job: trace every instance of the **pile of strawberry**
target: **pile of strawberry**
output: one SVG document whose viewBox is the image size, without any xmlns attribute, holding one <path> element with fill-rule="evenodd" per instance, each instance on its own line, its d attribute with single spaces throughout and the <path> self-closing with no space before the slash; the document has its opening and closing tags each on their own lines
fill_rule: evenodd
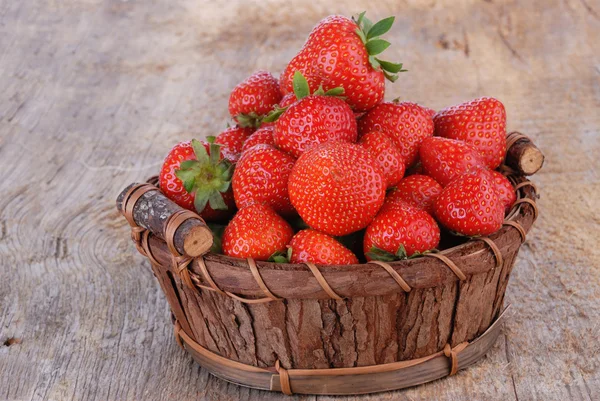
<svg viewBox="0 0 600 401">
<path fill-rule="evenodd" d="M 394 82 L 403 65 L 382 60 L 378 57 L 390 44 L 379 37 L 391 28 L 394 18 L 390 17 L 373 24 L 362 13 L 355 19 L 338 16 L 327 17 L 314 28 L 304 46 L 288 65 L 278 81 L 269 72 L 257 72 L 234 88 L 229 98 L 229 111 L 236 124 L 215 137 L 176 144 L 166 158 L 160 174 L 160 186 L 165 195 L 184 208 L 196 211 L 210 224 L 217 239 L 213 251 L 234 257 L 297 263 L 352 264 L 367 260 L 398 260 L 440 248 L 440 239 L 488 235 L 500 229 L 506 212 L 515 201 L 515 192 L 510 182 L 497 171 L 506 153 L 506 119 L 504 105 L 494 98 L 481 98 L 437 112 L 412 102 L 383 102 L 386 78 Z"/>
</svg>

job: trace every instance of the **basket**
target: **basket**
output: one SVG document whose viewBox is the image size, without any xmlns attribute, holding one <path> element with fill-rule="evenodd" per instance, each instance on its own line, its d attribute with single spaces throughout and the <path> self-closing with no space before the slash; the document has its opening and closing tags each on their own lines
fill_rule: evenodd
<svg viewBox="0 0 600 401">
<path fill-rule="evenodd" d="M 117 205 L 132 227 L 132 237 L 140 253 L 147 257 L 171 307 L 177 343 L 213 375 L 239 385 L 289 394 L 363 394 L 404 388 L 452 375 L 477 361 L 492 347 L 500 331 L 505 290 L 520 247 L 537 216 L 536 186 L 519 173 L 518 162 L 508 168 L 518 197 L 501 230 L 488 237 L 477 238 L 455 247 L 409 260 L 388 263 L 378 262 L 347 266 L 303 264 L 279 264 L 238 259 L 206 252 L 213 240 L 197 214 L 182 209 L 164 197 L 152 183 L 130 185 L 118 196 Z M 519 134 L 518 138 L 508 137 L 511 147 L 531 141 Z"/>
</svg>

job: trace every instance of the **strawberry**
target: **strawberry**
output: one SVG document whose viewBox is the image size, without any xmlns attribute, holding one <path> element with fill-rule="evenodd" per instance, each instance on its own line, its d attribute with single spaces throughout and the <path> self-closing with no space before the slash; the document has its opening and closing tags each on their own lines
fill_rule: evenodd
<svg viewBox="0 0 600 401">
<path fill-rule="evenodd" d="M 404 202 L 396 202 L 380 212 L 366 229 L 363 244 L 363 249 L 368 260 L 383 260 L 388 261 L 402 259 L 434 249 L 438 246 L 440 239 L 440 230 L 434 219 L 426 212 Z"/>
<path fill-rule="evenodd" d="M 388 188 L 396 185 L 402 178 L 405 172 L 405 167 L 403 158 L 399 150 L 388 136 L 378 131 L 372 131 L 362 137 L 359 143 L 362 145 L 373 154 L 379 163 L 383 170 L 386 178 Z"/>
<path fill-rule="evenodd" d="M 437 137 L 432 137 L 424 140 L 420 149 L 420 157 L 423 168 L 426 174 L 430 176 L 443 186 L 447 185 L 454 179 L 466 172 L 479 167 L 485 167 L 485 162 L 479 153 L 471 146 L 461 141 Z"/>
<path fill-rule="evenodd" d="M 356 111 L 365 111 L 372 108 L 383 100 L 386 78 L 394 82 L 397 78 L 396 73 L 402 71 L 402 64 L 396 64 L 380 60 L 376 56 L 385 50 L 390 44 L 379 37 L 390 29 L 394 21 L 394 17 L 390 17 L 373 24 L 361 13 L 356 21 L 340 16 L 330 16 L 320 21 L 310 34 L 305 44 L 298 54 L 290 61 L 280 78 L 281 91 L 285 95 L 293 91 L 293 77 L 296 71 L 300 71 L 307 79 L 313 92 L 321 85 L 325 91 L 339 86 L 345 89 L 346 102 Z"/>
<path fill-rule="evenodd" d="M 231 163 L 220 153 L 219 145 L 194 140 L 176 144 L 164 160 L 159 176 L 160 188 L 165 195 L 183 208 L 197 212 L 201 217 L 208 221 L 224 220 L 233 214 L 235 207 L 232 191 L 230 186 L 232 173 Z"/>
<path fill-rule="evenodd" d="M 499 198 L 496 189 L 494 177 L 490 171 L 485 169 L 478 169 L 462 175 L 445 187 L 435 203 L 435 215 L 438 221 L 448 229 L 456 233 L 467 236 L 483 236 L 491 234 L 501 228 L 503 222 L 505 206 Z"/>
<path fill-rule="evenodd" d="M 228 128 L 217 136 L 214 142 L 222 145 L 222 152 L 224 157 L 235 163 L 239 158 L 241 154 L 244 142 L 253 132 L 253 128 L 245 128 L 238 126 L 233 126 Z"/>
<path fill-rule="evenodd" d="M 491 169 L 497 168 L 503 161 L 506 151 L 506 115 L 504 106 L 501 102 L 493 98 L 484 97 L 444 109 L 437 113 L 434 118 L 436 135 L 453 139 L 461 140 L 470 144 L 482 154 L 487 167 Z"/>
<path fill-rule="evenodd" d="M 418 174 L 403 178 L 394 189 L 391 190 L 386 197 L 384 208 L 389 203 L 395 203 L 399 201 L 403 201 L 427 212 L 433 215 L 433 206 L 443 187 L 432 178 L 428 176 Z"/>
<path fill-rule="evenodd" d="M 309 96 L 309 86 L 307 81 L 300 73 L 296 73 L 294 80 L 296 90 L 295 94 L 298 100 L 286 109 L 276 122 L 274 134 L 274 141 L 278 148 L 291 154 L 295 157 L 299 157 L 304 152 L 321 143 L 332 141 L 338 141 L 355 142 L 357 137 L 357 127 L 353 112 L 343 100 L 334 96 L 324 96 L 330 94 L 337 94 L 342 92 L 337 88 L 325 92 L 321 89 Z"/>
<path fill-rule="evenodd" d="M 255 146 L 255 145 L 262 144 L 274 145 L 273 130 L 274 132 L 274 125 L 263 125 L 247 138 L 244 142 L 242 148 L 242 153 Z"/>
<path fill-rule="evenodd" d="M 338 265 L 357 264 L 358 260 L 353 253 L 334 238 L 330 236 L 311 229 L 306 229 L 300 231 L 294 235 L 288 246 L 289 259 L 291 263 L 302 263 L 309 262 L 319 264 L 334 264 Z"/>
<path fill-rule="evenodd" d="M 384 201 L 386 181 L 383 172 L 374 157 L 360 145 L 342 142 L 330 142 L 319 145 L 302 155 L 297 161 L 290 176 L 288 185 L 290 200 L 303 220 L 312 228 L 330 235 L 340 236 L 348 234 L 366 227 L 374 217 Z"/>
<path fill-rule="evenodd" d="M 271 73 L 264 71 L 258 71 L 236 86 L 230 94 L 229 103 L 229 114 L 243 127 L 258 127 L 263 116 L 267 115 L 280 100 L 282 96 L 279 87 L 278 80 L 273 77 Z"/>
<path fill-rule="evenodd" d="M 222 236 L 222 250 L 225 255 L 240 258 L 253 258 L 257 260 L 267 260 L 274 254 L 285 251 L 286 247 L 293 235 L 293 231 L 290 225 L 270 207 L 258 202 L 247 207 L 240 209 L 227 226 Z"/>
<path fill-rule="evenodd" d="M 500 200 L 503 204 L 507 213 L 510 210 L 516 200 L 516 193 L 514 188 L 510 181 L 502 174 L 496 171 L 489 172 L 493 175 L 496 186 L 497 193 Z"/>
<path fill-rule="evenodd" d="M 371 110 L 363 117 L 359 120 L 358 125 L 359 133 L 361 136 L 373 131 L 379 131 L 389 136 L 399 148 L 407 166 L 410 166 L 416 162 L 420 146 L 423 139 L 433 136 L 434 128 L 433 121 L 427 110 L 418 104 L 407 102 L 386 102 L 380 104 Z"/>
<path fill-rule="evenodd" d="M 423 108 L 430 116 L 432 118 L 435 116 L 436 112 L 436 111 L 430 108 L 423 106 Z"/>
<path fill-rule="evenodd" d="M 291 215 L 294 211 L 288 195 L 288 180 L 295 160 L 292 156 L 269 145 L 262 144 L 253 147 L 245 152 L 237 164 L 233 176 L 232 185 L 236 204 L 240 209 L 254 203 L 263 203 L 272 207 L 276 212 L 286 215 Z"/>
<path fill-rule="evenodd" d="M 279 108 L 286 108 L 290 106 L 297 101 L 296 95 L 292 92 L 291 92 L 282 97 L 282 98 L 278 104 Z"/>
</svg>

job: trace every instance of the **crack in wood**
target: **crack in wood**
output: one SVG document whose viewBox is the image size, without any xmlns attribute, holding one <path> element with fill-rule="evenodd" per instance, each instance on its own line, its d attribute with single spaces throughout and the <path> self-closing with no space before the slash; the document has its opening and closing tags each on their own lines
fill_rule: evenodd
<svg viewBox="0 0 600 401">
<path fill-rule="evenodd" d="M 4 240 L 7 236 L 7 227 L 6 220 L 2 219 L 0 221 L 0 241 Z"/>
<path fill-rule="evenodd" d="M 506 37 L 502 32 L 501 29 L 498 29 L 497 32 L 502 42 L 509 50 L 513 56 L 522 62 L 525 63 L 525 61 L 521 55 L 517 51 L 510 43 Z"/>
<path fill-rule="evenodd" d="M 585 8 L 586 8 L 587 12 L 597 19 L 600 19 L 600 15 L 596 12 L 594 8 L 593 8 L 584 0 L 580 0 L 580 1 Z"/>
</svg>

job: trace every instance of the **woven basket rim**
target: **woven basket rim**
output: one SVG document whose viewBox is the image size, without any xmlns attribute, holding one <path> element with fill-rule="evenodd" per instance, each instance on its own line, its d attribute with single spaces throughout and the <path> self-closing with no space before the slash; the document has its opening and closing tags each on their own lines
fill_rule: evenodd
<svg viewBox="0 0 600 401">
<path fill-rule="evenodd" d="M 191 286 L 221 292 L 248 302 L 266 302 L 274 300 L 302 298 L 337 299 L 361 296 L 385 295 L 395 292 L 437 287 L 453 281 L 464 280 L 469 276 L 488 272 L 498 265 L 497 253 L 503 260 L 514 256 L 520 247 L 537 214 L 537 208 L 528 203 L 521 203 L 507 216 L 521 227 L 522 232 L 514 227 L 505 225 L 497 232 L 488 237 L 496 248 L 496 253 L 487 242 L 474 239 L 439 252 L 458 268 L 458 273 L 447 263 L 432 257 L 422 256 L 411 259 L 389 262 L 389 269 L 373 263 L 346 265 L 317 265 L 312 271 L 307 264 L 295 264 L 258 261 L 252 263 L 248 260 L 210 253 L 191 259 L 181 268 L 170 268 L 174 273 L 183 274 L 182 278 Z M 162 239 L 153 237 L 149 240 L 152 249 L 151 253 L 165 264 L 170 264 L 173 256 Z M 537 197 L 534 187 L 525 186 L 517 190 L 518 197 L 532 203 Z M 524 176 L 514 178 L 515 183 L 530 182 Z"/>
</svg>

